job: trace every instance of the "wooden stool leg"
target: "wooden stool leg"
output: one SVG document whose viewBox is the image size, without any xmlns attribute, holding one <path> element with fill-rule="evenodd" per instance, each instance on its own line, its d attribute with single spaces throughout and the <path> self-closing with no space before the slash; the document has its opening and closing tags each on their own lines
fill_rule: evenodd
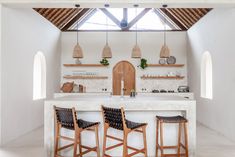
<svg viewBox="0 0 235 157">
<path fill-rule="evenodd" d="M 123 135 L 124 133 L 123 144 L 123 157 L 127 157 L 128 153 L 127 146 L 127 139 L 128 135 L 124 130 Z"/>
<path fill-rule="evenodd" d="M 74 143 L 74 148 L 73 157 L 76 157 L 77 155 L 77 148 L 78 136 L 76 131 L 75 130 Z"/>
<path fill-rule="evenodd" d="M 58 152 L 59 136 L 59 134 L 60 128 L 58 124 L 56 124 L 55 138 L 55 144 L 54 153 L 54 157 L 56 157 Z"/>
<path fill-rule="evenodd" d="M 106 148 L 106 144 L 107 134 L 108 129 L 107 125 L 104 124 L 104 130 L 103 143 L 103 153 L 102 151 L 103 157 L 105 157 Z"/>
<path fill-rule="evenodd" d="M 178 133 L 178 145 L 177 156 L 180 157 L 181 143 L 181 130 L 182 126 L 180 122 L 179 124 Z"/>
<path fill-rule="evenodd" d="M 163 145 L 164 147 L 163 142 L 163 122 L 160 122 L 160 146 L 161 150 L 160 148 L 161 152 L 161 157 L 164 157 L 164 150 Z"/>
<path fill-rule="evenodd" d="M 188 157 L 188 132 L 186 124 L 187 125 L 186 121 L 184 124 L 184 129 L 185 143 L 185 156 Z"/>
<path fill-rule="evenodd" d="M 159 137 L 159 120 L 157 120 L 156 123 L 156 157 L 158 157 L 159 141 L 158 143 L 159 139 L 158 141 Z"/>
<path fill-rule="evenodd" d="M 78 137 L 79 135 L 78 139 L 79 137 L 79 155 L 80 153 L 79 157 L 82 157 L 82 145 L 81 132 L 79 132 Z"/>
<path fill-rule="evenodd" d="M 143 134 L 143 138 L 144 146 L 145 157 L 147 157 L 147 146 L 146 133 L 146 126 L 142 127 Z"/>
<path fill-rule="evenodd" d="M 98 130 L 98 126 L 95 127 L 96 143 L 96 147 L 97 157 L 100 157 L 100 152 L 99 145 L 99 141 Z"/>
</svg>

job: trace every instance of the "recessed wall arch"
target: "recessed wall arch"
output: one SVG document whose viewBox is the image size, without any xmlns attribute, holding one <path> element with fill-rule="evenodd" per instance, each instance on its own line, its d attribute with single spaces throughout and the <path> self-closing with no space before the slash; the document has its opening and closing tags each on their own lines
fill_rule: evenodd
<svg viewBox="0 0 235 157">
<path fill-rule="evenodd" d="M 212 59 L 211 55 L 209 51 L 205 51 L 202 56 L 201 63 L 201 97 L 211 99 L 213 98 L 213 74 Z"/>
<path fill-rule="evenodd" d="M 46 98 L 46 60 L 44 54 L 40 51 L 39 51 L 35 54 L 34 58 L 33 73 L 33 100 L 43 99 Z"/>
</svg>

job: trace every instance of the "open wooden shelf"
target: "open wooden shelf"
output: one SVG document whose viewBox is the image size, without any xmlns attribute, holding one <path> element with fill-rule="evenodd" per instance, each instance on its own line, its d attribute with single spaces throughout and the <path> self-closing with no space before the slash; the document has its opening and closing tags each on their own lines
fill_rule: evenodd
<svg viewBox="0 0 235 157">
<path fill-rule="evenodd" d="M 183 64 L 148 64 L 148 67 L 182 67 L 185 65 Z"/>
<path fill-rule="evenodd" d="M 141 79 L 182 79 L 185 77 L 183 76 L 141 76 Z"/>
<path fill-rule="evenodd" d="M 108 79 L 108 77 L 106 76 L 77 76 L 67 75 L 62 78 L 69 79 Z"/>
<path fill-rule="evenodd" d="M 107 66 L 100 64 L 62 64 L 66 67 L 107 67 Z"/>
</svg>

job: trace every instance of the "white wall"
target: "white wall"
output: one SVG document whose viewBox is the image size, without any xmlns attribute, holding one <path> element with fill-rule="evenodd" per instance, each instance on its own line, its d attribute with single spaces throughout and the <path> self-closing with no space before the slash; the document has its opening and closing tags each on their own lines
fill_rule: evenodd
<svg viewBox="0 0 235 157">
<path fill-rule="evenodd" d="M 1 86 L 2 94 L 2 112 L 0 117 L 2 124 L 1 130 L 2 132 L 2 139 L 1 143 L 4 144 L 38 127 L 43 125 L 43 100 L 33 101 L 33 64 L 34 56 L 39 50 L 43 52 L 46 58 L 47 66 L 47 98 L 51 98 L 55 90 L 58 90 L 60 73 L 60 31 L 54 26 L 32 9 L 14 9 L 3 7 L 2 10 L 2 73 L 2 88 Z"/>
<path fill-rule="evenodd" d="M 106 75 L 110 78 L 107 80 L 73 80 L 77 83 L 85 85 L 87 88 L 87 92 L 101 92 L 102 88 L 106 88 L 110 91 L 112 91 L 112 69 L 115 64 L 122 60 L 127 60 L 131 62 L 136 68 L 136 88 L 139 93 L 143 87 L 150 91 L 153 89 L 165 89 L 169 90 L 172 89 L 176 90 L 179 85 L 187 85 L 187 65 L 182 68 L 168 68 L 150 67 L 144 70 L 136 67 L 139 65 L 140 59 L 131 59 L 131 52 L 135 42 L 135 32 L 109 32 L 109 44 L 111 48 L 113 53 L 113 58 L 109 59 L 110 65 L 108 68 L 72 68 L 64 67 L 63 64 L 74 63 L 72 56 L 73 49 L 76 43 L 76 32 L 63 32 L 61 41 L 62 51 L 61 61 L 62 67 L 61 82 L 72 81 L 63 79 L 63 75 L 67 74 L 71 74 L 72 71 L 81 70 L 92 72 L 98 72 L 99 75 Z M 79 32 L 79 38 L 80 44 L 83 49 L 84 53 L 84 57 L 81 61 L 84 63 L 97 63 L 101 60 L 101 56 L 102 50 L 105 44 L 105 32 Z M 139 32 L 138 35 L 138 42 L 141 48 L 142 52 L 142 57 L 147 59 L 149 63 L 158 63 L 160 50 L 163 43 L 163 33 L 159 32 Z M 176 63 L 182 64 L 186 64 L 186 51 L 187 47 L 186 36 L 186 32 L 168 32 L 167 35 L 167 43 L 171 51 L 171 55 L 176 56 Z M 178 71 L 184 76 L 186 76 L 184 80 L 141 80 L 140 77 L 144 74 L 161 74 L 163 75 L 169 72 L 175 72 Z"/>
<path fill-rule="evenodd" d="M 1 47 L 2 43 L 2 28 L 1 30 L 2 26 L 2 4 L 0 4 L 0 146 L 1 144 L 1 128 L 2 124 L 1 119 L 2 111 L 1 107 L 2 109 L 2 91 L 1 93 L 2 89 L 2 78 L 1 80 L 2 74 L 1 74 L 2 72 L 2 56 L 1 58 L 2 50 L 2 45 Z"/>
<path fill-rule="evenodd" d="M 207 15 L 203 18 L 195 25 L 188 31 L 189 49 L 188 60 L 188 64 L 189 84 L 191 88 L 195 94 L 197 102 L 197 113 L 198 121 L 223 134 L 231 139 L 235 141 L 235 127 L 234 123 L 235 119 L 235 104 L 234 106 L 235 98 L 235 74 L 233 69 L 235 66 L 234 58 L 235 58 L 234 48 L 235 34 L 234 27 L 235 29 L 235 8 L 231 9 L 214 9 Z M 208 51 L 212 54 L 213 77 L 213 99 L 211 100 L 200 97 L 200 70 L 202 54 L 206 51 Z"/>
</svg>

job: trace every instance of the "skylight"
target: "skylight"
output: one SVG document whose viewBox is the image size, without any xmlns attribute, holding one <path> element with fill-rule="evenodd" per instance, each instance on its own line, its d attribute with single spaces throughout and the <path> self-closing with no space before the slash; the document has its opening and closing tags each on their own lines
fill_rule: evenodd
<svg viewBox="0 0 235 157">
<path fill-rule="evenodd" d="M 107 10 L 113 15 L 120 21 L 123 19 L 123 8 L 108 8 Z M 127 11 L 128 16 L 127 17 L 127 21 L 129 22 L 134 19 L 136 15 L 135 8 L 128 8 Z M 142 11 L 145 9 L 143 8 L 137 8 L 137 15 Z"/>
<path fill-rule="evenodd" d="M 159 17 L 159 16 L 154 9 L 136 8 L 138 9 L 132 8 L 128 8 L 127 11 L 127 16 L 124 16 L 124 9 L 122 8 L 108 8 L 106 9 L 96 9 L 96 11 L 93 15 L 85 17 L 84 17 L 86 20 L 79 24 L 79 26 L 78 30 L 130 30 L 135 30 L 136 28 L 136 23 L 137 25 L 137 30 L 164 30 L 164 22 L 163 17 Z M 123 23 L 121 25 L 121 21 L 124 19 L 123 18 L 127 19 L 127 24 L 126 22 L 127 27 L 121 27 Z M 172 28 L 166 22 L 166 29 L 168 30 L 172 30 L 177 28 Z M 137 18 L 137 21 L 133 20 L 134 19 L 139 16 L 140 18 Z M 75 28 L 74 26 L 69 29 L 74 30 Z M 140 17 L 139 15 L 143 14 Z"/>
<path fill-rule="evenodd" d="M 130 28 L 130 30 L 134 30 L 136 29 L 136 25 L 137 23 L 137 30 L 164 30 L 164 20 L 161 20 L 159 16 L 152 10 L 149 11 L 149 12 L 144 15 L 135 25 Z M 172 30 L 172 28 L 170 28 L 170 26 L 166 24 L 166 30 Z"/>
<path fill-rule="evenodd" d="M 122 29 L 118 26 L 99 9 L 97 9 L 96 13 L 88 19 L 87 20 L 87 21 L 77 29 L 82 30 L 107 30 L 105 29 L 112 30 L 118 30 Z M 106 19 L 107 21 L 107 26 L 106 23 Z"/>
</svg>

